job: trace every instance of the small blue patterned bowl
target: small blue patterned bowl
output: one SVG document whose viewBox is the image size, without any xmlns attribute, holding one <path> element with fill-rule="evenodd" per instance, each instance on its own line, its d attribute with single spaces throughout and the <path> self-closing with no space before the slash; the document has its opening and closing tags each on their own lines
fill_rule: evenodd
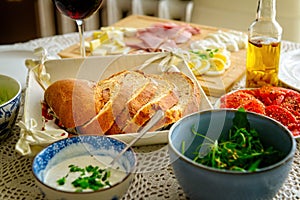
<svg viewBox="0 0 300 200">
<path fill-rule="evenodd" d="M 21 94 L 22 88 L 20 82 L 13 78 L 5 75 L 0 75 L 0 141 L 4 140 L 5 139 L 9 136 L 14 125 L 16 121 L 18 115 L 21 102 Z"/>
<path fill-rule="evenodd" d="M 109 158 L 110 160 L 125 148 L 126 144 L 118 140 L 109 137 L 101 136 L 93 136 L 83 135 L 64 139 L 51 144 L 36 155 L 33 161 L 32 167 L 32 171 L 36 180 L 36 182 L 47 199 L 82 200 L 95 200 L 99 199 L 104 200 L 116 200 L 121 198 L 127 191 L 132 181 L 134 173 L 133 173 L 136 166 L 136 157 L 134 151 L 130 148 L 122 155 L 117 164 L 120 167 L 116 170 L 122 169 L 122 177 L 109 187 L 96 190 L 84 191 L 66 190 L 57 184 L 53 185 L 58 180 L 57 177 L 61 177 L 66 175 L 64 171 L 67 166 L 74 164 L 82 168 L 83 168 L 89 165 L 96 166 L 100 165 L 101 170 L 104 163 L 109 163 L 105 159 Z M 112 175 L 115 171 L 111 171 Z M 94 165 L 96 161 L 98 164 Z M 60 169 L 55 171 L 54 169 Z"/>
</svg>

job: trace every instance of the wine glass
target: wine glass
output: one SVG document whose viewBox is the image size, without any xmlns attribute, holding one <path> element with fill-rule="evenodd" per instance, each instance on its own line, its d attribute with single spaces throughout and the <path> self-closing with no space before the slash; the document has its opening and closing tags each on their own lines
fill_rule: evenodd
<svg viewBox="0 0 300 200">
<path fill-rule="evenodd" d="M 84 35 L 84 20 L 92 15 L 101 7 L 102 3 L 105 0 L 53 0 L 53 2 L 56 7 L 59 11 L 61 13 L 68 17 L 69 17 L 75 21 L 78 27 L 79 34 L 80 40 L 80 52 L 82 57 L 85 57 L 86 53 L 85 54 Z"/>
</svg>

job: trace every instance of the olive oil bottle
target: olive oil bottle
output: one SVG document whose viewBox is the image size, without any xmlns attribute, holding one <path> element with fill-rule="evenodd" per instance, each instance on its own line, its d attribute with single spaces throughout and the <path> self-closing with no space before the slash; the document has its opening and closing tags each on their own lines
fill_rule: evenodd
<svg viewBox="0 0 300 200">
<path fill-rule="evenodd" d="M 258 0 L 258 7 L 257 11 L 256 20 L 252 23 L 248 29 L 248 44 L 247 51 L 246 74 L 246 87 L 253 88 L 259 87 L 267 85 L 279 86 L 278 74 L 279 70 L 280 52 L 282 32 L 282 28 L 276 20 L 276 0 Z"/>
</svg>

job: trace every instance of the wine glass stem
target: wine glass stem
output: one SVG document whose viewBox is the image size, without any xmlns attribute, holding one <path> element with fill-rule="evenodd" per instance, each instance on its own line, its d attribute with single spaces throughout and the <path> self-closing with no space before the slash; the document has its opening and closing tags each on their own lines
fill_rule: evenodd
<svg viewBox="0 0 300 200">
<path fill-rule="evenodd" d="M 86 57 L 85 45 L 84 34 L 84 21 L 82 20 L 76 20 L 76 25 L 77 23 L 79 33 L 80 41 L 80 52 L 82 57 Z"/>
</svg>

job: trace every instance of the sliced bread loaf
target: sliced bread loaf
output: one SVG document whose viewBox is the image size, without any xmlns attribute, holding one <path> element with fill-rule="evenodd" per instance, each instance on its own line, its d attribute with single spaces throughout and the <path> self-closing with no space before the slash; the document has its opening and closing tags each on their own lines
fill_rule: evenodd
<svg viewBox="0 0 300 200">
<path fill-rule="evenodd" d="M 123 73 L 119 73 L 117 76 L 113 76 L 106 80 L 105 84 L 111 85 L 114 88 L 110 88 L 110 98 L 99 111 L 96 117 L 95 117 L 89 122 L 83 126 L 79 128 L 80 133 L 89 134 L 106 134 L 106 132 L 110 130 L 118 117 L 123 111 L 126 107 L 124 106 L 131 97 L 137 91 L 141 92 L 147 88 L 146 85 L 148 85 L 151 80 L 145 76 L 143 72 L 137 71 L 124 71 Z M 99 82 L 98 86 L 103 90 L 102 86 L 104 82 Z"/>
<path fill-rule="evenodd" d="M 183 73 L 179 72 L 167 72 L 159 75 L 149 74 L 145 74 L 140 71 L 130 71 L 124 70 L 96 83 L 91 81 L 73 79 L 69 79 L 58 81 L 49 86 L 45 93 L 44 98 L 46 102 L 60 121 L 60 124 L 69 131 L 76 132 L 80 134 L 95 134 L 99 135 L 107 134 L 134 133 L 144 126 L 157 110 L 163 110 L 166 116 L 156 124 L 151 130 L 156 130 L 171 124 L 188 114 L 199 111 L 200 102 L 200 91 L 198 85 Z"/>
<path fill-rule="evenodd" d="M 120 115 L 116 118 L 114 123 L 110 129 L 105 133 L 108 135 L 112 135 L 117 134 L 124 133 L 122 129 L 123 129 L 129 119 L 134 116 L 139 109 L 152 99 L 155 94 L 156 89 L 157 91 L 157 86 L 154 82 L 149 79 L 150 81 L 135 91 L 132 96 L 127 102 L 124 106 L 124 108 Z"/>
<path fill-rule="evenodd" d="M 177 104 L 169 109 L 165 111 L 165 117 L 156 124 L 150 131 L 153 131 L 162 128 L 175 122 L 184 116 L 191 113 L 199 111 L 201 99 L 200 96 L 200 91 L 198 85 L 188 77 L 184 74 L 181 72 L 167 72 L 162 74 L 162 77 L 166 80 L 172 83 L 178 87 L 178 92 L 179 100 Z"/>
<path fill-rule="evenodd" d="M 128 122 L 126 126 L 123 128 L 123 132 L 126 133 L 134 133 L 138 131 L 155 113 L 157 110 L 161 110 L 165 111 L 177 104 L 178 100 L 176 86 L 168 81 L 164 80 L 161 75 L 150 75 L 146 75 L 158 84 L 157 89 L 153 98 L 140 108 L 133 116 Z"/>
</svg>

